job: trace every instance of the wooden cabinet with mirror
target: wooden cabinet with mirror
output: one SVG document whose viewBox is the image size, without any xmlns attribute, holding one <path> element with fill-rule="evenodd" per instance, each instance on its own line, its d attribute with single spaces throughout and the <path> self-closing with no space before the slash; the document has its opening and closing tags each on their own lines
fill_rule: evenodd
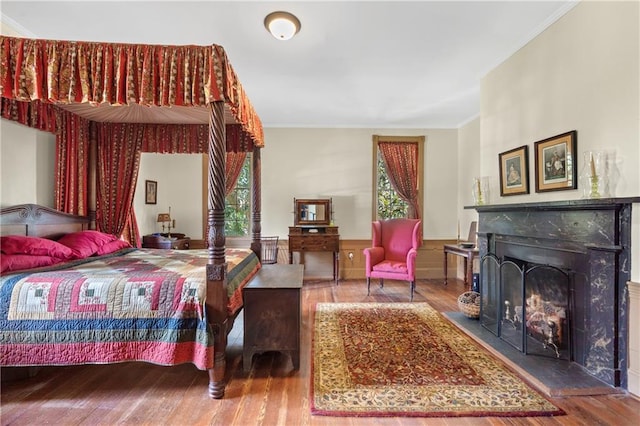
<svg viewBox="0 0 640 426">
<path fill-rule="evenodd" d="M 337 226 L 332 225 L 332 199 L 294 199 L 294 226 L 289 227 L 289 263 L 293 263 L 293 252 L 301 252 L 301 263 L 304 252 L 333 252 L 333 278 L 337 285 L 339 274 L 339 235 Z"/>
</svg>

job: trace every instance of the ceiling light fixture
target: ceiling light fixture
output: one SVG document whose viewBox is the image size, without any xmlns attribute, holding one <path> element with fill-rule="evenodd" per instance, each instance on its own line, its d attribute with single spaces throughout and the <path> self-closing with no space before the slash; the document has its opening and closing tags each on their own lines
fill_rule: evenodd
<svg viewBox="0 0 640 426">
<path fill-rule="evenodd" d="M 282 11 L 277 11 L 269 14 L 265 17 L 264 24 L 266 28 L 273 36 L 279 40 L 288 40 L 298 33 L 301 27 L 301 24 L 297 17 L 290 13 Z"/>
</svg>

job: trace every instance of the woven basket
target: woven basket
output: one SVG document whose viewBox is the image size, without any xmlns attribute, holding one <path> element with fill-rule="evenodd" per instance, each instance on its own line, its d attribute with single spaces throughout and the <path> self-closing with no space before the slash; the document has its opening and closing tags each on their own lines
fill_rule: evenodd
<svg viewBox="0 0 640 426">
<path fill-rule="evenodd" d="M 460 310 L 466 317 L 475 319 L 479 318 L 480 308 L 480 293 L 473 291 L 469 291 L 462 294 L 458 297 L 458 306 Z"/>
</svg>

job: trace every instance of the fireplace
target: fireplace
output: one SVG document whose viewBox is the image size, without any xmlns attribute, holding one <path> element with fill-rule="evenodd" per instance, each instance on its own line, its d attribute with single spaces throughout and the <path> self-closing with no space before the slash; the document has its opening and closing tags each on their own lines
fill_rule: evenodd
<svg viewBox="0 0 640 426">
<path fill-rule="evenodd" d="M 631 205 L 640 202 L 640 198 L 614 198 L 607 199 L 515 204 L 473 206 L 479 213 L 478 238 L 480 257 L 481 326 L 527 355 L 553 358 L 577 364 L 592 376 L 612 386 L 627 388 L 628 312 L 628 294 L 626 283 L 630 279 L 631 241 Z"/>
<path fill-rule="evenodd" d="M 537 264 L 504 255 L 503 260 L 491 253 L 482 258 L 481 267 L 483 274 L 483 282 L 496 282 L 494 286 L 481 286 L 481 310 L 480 321 L 482 326 L 518 350 L 527 354 L 553 357 L 559 359 L 571 360 L 573 328 L 577 322 L 572 319 L 573 310 L 570 297 L 573 287 L 573 272 L 545 264 Z M 497 252 L 507 252 L 509 248 L 507 244 Z"/>
</svg>

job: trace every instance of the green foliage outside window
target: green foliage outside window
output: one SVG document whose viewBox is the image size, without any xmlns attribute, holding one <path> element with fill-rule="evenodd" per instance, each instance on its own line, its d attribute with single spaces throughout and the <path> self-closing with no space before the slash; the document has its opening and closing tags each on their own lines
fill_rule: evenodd
<svg viewBox="0 0 640 426">
<path fill-rule="evenodd" d="M 382 155 L 378 151 L 377 172 L 377 215 L 379 219 L 406 218 L 408 211 L 408 204 L 402 200 L 394 189 L 390 181 L 384 165 Z"/>
<path fill-rule="evenodd" d="M 251 156 L 247 155 L 234 190 L 225 198 L 225 236 L 230 237 L 237 237 L 248 236 L 250 232 L 251 218 Z"/>
</svg>

